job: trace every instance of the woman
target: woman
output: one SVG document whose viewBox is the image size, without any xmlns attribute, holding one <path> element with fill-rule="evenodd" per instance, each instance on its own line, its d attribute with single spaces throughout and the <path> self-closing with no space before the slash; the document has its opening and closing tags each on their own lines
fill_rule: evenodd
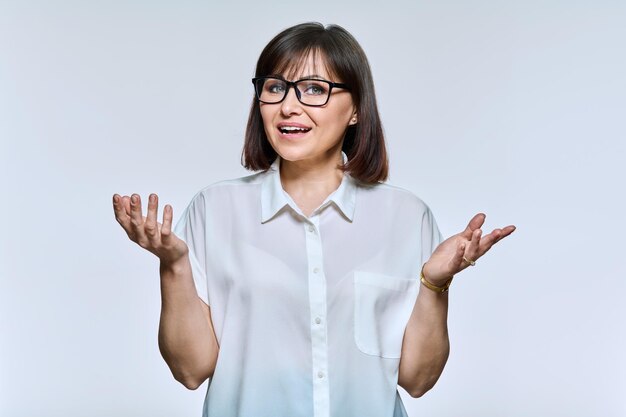
<svg viewBox="0 0 626 417">
<path fill-rule="evenodd" d="M 449 347 L 447 328 L 448 289 L 454 275 L 470 265 L 516 228 L 508 226 L 481 237 L 484 214 L 474 216 L 465 230 L 443 241 L 429 207 L 411 192 L 385 183 L 389 166 L 367 57 L 353 37 L 339 26 L 308 23 L 291 27 L 278 34 L 261 53 L 253 82 L 255 95 L 249 118 L 242 158 L 244 166 L 259 173 L 210 185 L 196 194 L 172 232 L 172 207 L 165 205 L 162 224 L 157 222 L 157 195 L 150 195 L 147 217 L 143 217 L 139 196 L 113 196 L 116 218 L 133 241 L 160 257 L 162 307 L 158 346 L 176 379 L 192 390 L 209 378 L 204 416 L 359 416 L 407 416 L 396 386 L 417 398 L 432 387 L 444 369 Z"/>
</svg>

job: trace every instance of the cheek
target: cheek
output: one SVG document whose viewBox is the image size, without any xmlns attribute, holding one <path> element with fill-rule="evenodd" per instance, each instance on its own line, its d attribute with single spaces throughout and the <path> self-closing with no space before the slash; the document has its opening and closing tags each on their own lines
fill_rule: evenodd
<svg viewBox="0 0 626 417">
<path fill-rule="evenodd" d="M 325 128 L 333 131 L 334 132 L 340 132 L 344 131 L 347 127 L 347 120 L 349 119 L 350 113 L 345 111 L 342 109 L 338 109 L 333 112 L 324 115 L 323 120 L 323 124 Z"/>
<path fill-rule="evenodd" d="M 325 108 L 323 112 L 308 112 L 309 117 L 316 125 L 318 129 L 322 130 L 332 131 L 339 130 L 343 128 L 343 113 L 338 109 Z"/>
<path fill-rule="evenodd" d="M 272 124 L 272 118 L 270 113 L 267 109 L 262 107 L 260 110 L 261 117 L 262 121 L 262 123 L 266 132 L 267 135 L 267 132 L 268 134 Z"/>
<path fill-rule="evenodd" d="M 260 110 L 261 118 L 264 125 L 268 119 L 268 116 L 267 111 L 265 107 L 261 107 Z"/>
</svg>

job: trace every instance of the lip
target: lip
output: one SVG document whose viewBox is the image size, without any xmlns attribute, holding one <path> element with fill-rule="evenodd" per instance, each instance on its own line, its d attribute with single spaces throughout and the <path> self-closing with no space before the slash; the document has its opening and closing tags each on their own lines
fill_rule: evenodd
<svg viewBox="0 0 626 417">
<path fill-rule="evenodd" d="M 305 136 L 311 132 L 312 128 L 306 125 L 298 123 L 292 122 L 282 122 L 275 125 L 278 132 L 279 137 L 283 139 L 299 139 Z M 280 129 L 284 127 L 294 127 L 306 129 L 310 129 L 306 132 L 288 133 L 283 133 Z"/>
<path fill-rule="evenodd" d="M 282 122 L 277 124 L 277 128 L 286 127 L 294 127 L 301 128 L 310 129 L 312 128 L 308 126 L 303 124 L 291 122 Z"/>
</svg>

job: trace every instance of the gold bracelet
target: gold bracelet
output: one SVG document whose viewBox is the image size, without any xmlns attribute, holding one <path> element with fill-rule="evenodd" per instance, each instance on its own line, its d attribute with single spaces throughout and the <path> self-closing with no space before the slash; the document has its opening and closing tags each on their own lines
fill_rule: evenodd
<svg viewBox="0 0 626 417">
<path fill-rule="evenodd" d="M 428 288 L 433 291 L 441 293 L 444 293 L 448 291 L 450 286 L 453 279 L 453 277 L 452 277 L 448 280 L 446 282 L 443 287 L 439 287 L 427 281 L 423 273 L 423 267 L 422 265 L 422 269 L 420 273 L 420 279 L 421 283 L 425 285 Z"/>
</svg>

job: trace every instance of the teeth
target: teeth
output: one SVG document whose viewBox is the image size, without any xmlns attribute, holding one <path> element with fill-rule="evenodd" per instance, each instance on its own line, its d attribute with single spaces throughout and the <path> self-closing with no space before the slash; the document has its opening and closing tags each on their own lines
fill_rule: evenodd
<svg viewBox="0 0 626 417">
<path fill-rule="evenodd" d="M 307 131 L 310 129 L 296 127 L 292 126 L 284 126 L 279 129 L 286 131 Z"/>
</svg>

